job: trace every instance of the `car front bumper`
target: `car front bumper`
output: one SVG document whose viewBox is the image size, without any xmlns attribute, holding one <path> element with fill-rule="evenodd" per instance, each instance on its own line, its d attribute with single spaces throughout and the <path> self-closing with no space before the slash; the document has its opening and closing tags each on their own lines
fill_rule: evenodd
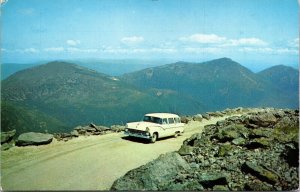
<svg viewBox="0 0 300 192">
<path fill-rule="evenodd" d="M 128 131 L 124 131 L 124 134 L 129 136 L 142 138 L 149 139 L 151 138 L 150 134 L 146 132 L 136 132 Z"/>
</svg>

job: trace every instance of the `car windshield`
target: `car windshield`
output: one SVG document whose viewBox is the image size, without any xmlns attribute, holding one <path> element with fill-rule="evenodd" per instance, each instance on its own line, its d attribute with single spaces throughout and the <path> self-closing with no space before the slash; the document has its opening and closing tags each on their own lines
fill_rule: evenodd
<svg viewBox="0 0 300 192">
<path fill-rule="evenodd" d="M 148 116 L 144 116 L 144 117 L 143 121 L 147 122 L 151 122 L 159 124 L 162 124 L 162 119 L 157 117 Z"/>
</svg>

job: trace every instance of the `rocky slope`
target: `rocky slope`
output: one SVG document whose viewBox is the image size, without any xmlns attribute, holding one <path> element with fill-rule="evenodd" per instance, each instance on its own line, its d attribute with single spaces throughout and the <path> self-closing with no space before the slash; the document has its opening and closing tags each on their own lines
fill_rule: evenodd
<svg viewBox="0 0 300 192">
<path fill-rule="evenodd" d="M 299 177 L 298 172 L 299 162 L 299 150 L 298 146 L 299 138 L 299 110 L 292 110 L 266 109 L 261 112 L 251 113 L 237 117 L 231 117 L 214 125 L 206 126 L 203 132 L 195 135 L 185 141 L 179 151 L 162 155 L 157 159 L 147 164 L 128 172 L 122 177 L 115 181 L 111 188 L 113 190 L 224 190 L 248 190 L 261 191 L 284 190 L 296 190 L 299 186 Z"/>
</svg>

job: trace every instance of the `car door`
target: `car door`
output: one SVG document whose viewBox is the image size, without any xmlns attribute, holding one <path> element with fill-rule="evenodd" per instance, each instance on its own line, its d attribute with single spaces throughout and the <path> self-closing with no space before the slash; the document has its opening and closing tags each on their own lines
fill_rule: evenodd
<svg viewBox="0 0 300 192">
<path fill-rule="evenodd" d="M 166 134 L 167 136 L 171 136 L 174 135 L 177 129 L 177 128 L 174 118 L 168 118 L 168 127 L 166 131 L 167 133 Z"/>
<path fill-rule="evenodd" d="M 166 118 L 162 118 L 161 131 L 159 133 L 159 137 L 165 137 L 169 135 L 169 126 L 168 119 Z"/>
</svg>

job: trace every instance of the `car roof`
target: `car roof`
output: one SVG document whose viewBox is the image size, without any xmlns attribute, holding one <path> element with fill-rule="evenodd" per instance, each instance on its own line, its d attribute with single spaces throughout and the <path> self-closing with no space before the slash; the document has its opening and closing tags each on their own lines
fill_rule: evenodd
<svg viewBox="0 0 300 192">
<path fill-rule="evenodd" d="M 150 114 L 145 114 L 145 116 L 149 116 L 161 118 L 178 118 L 179 116 L 175 114 L 167 113 L 148 113 Z"/>
</svg>

